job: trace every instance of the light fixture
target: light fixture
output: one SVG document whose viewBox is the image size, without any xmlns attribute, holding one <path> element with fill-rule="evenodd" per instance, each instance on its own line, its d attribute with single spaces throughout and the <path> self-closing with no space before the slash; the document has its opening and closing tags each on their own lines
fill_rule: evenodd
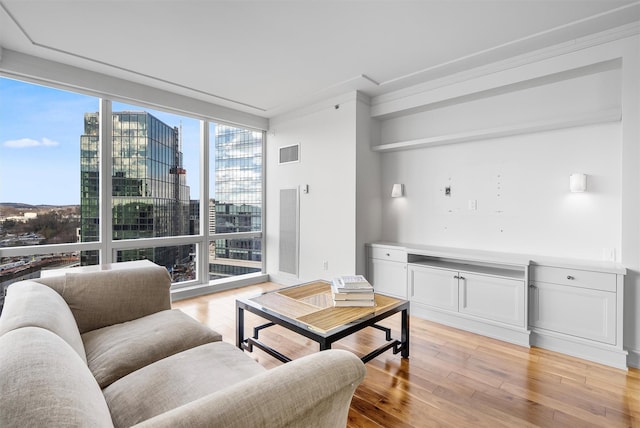
<svg viewBox="0 0 640 428">
<path fill-rule="evenodd" d="M 395 197 L 400 197 L 404 196 L 404 185 L 402 184 L 393 184 L 393 186 L 391 196 L 392 197 L 397 198 Z"/>
<path fill-rule="evenodd" d="M 582 173 L 574 173 L 570 175 L 570 191 L 575 193 L 576 192 L 585 192 L 587 184 L 587 178 L 586 174 Z"/>
</svg>

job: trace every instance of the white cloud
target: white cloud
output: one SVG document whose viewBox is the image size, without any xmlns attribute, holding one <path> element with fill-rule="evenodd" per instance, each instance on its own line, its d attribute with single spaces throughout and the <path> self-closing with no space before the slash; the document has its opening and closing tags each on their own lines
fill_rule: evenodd
<svg viewBox="0 0 640 428">
<path fill-rule="evenodd" d="M 58 146 L 59 143 L 45 137 L 39 141 L 34 139 L 28 138 L 24 138 L 16 140 L 8 140 L 3 143 L 4 146 L 10 148 L 24 148 L 48 146 Z"/>
</svg>

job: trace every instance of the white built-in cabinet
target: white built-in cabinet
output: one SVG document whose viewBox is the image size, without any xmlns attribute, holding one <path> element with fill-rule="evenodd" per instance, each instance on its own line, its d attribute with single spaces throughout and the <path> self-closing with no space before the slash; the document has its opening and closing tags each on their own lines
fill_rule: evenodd
<svg viewBox="0 0 640 428">
<path fill-rule="evenodd" d="M 368 246 L 367 269 L 367 279 L 374 287 L 375 292 L 403 299 L 407 299 L 407 254 L 406 250 L 392 247 L 378 246 Z"/>
<path fill-rule="evenodd" d="M 424 254 L 411 250 L 408 254 L 408 289 L 412 313 L 431 320 L 522 345 L 528 345 L 529 333 L 526 320 L 527 308 L 527 271 L 528 261 L 498 263 L 494 261 L 482 261 L 476 258 L 463 259 L 442 255 Z"/>
<path fill-rule="evenodd" d="M 623 306 L 624 272 L 609 269 L 605 270 L 587 266 L 573 267 L 562 266 L 532 265 L 531 270 L 529 290 L 530 302 L 529 321 L 532 331 L 531 344 L 599 362 L 619 368 L 626 368 L 627 353 L 623 348 Z"/>
<path fill-rule="evenodd" d="M 377 292 L 411 300 L 411 315 L 525 346 L 533 345 L 625 369 L 627 352 L 623 348 L 624 268 L 614 263 L 583 261 L 439 247 L 385 243 L 367 244 L 367 276 Z"/>
<path fill-rule="evenodd" d="M 415 264 L 409 264 L 409 283 L 411 301 L 436 309 L 441 309 L 496 322 L 521 327 L 525 327 L 525 315 L 526 311 L 524 293 L 525 287 L 524 278 L 512 278 L 505 276 L 492 275 L 473 273 L 469 267 L 465 270 L 460 270 L 437 268 Z"/>
</svg>

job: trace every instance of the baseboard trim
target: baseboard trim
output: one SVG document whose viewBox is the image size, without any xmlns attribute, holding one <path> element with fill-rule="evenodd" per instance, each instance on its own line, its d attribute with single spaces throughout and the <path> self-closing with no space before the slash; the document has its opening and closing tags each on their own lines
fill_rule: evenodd
<svg viewBox="0 0 640 428">
<path fill-rule="evenodd" d="M 530 347 L 530 331 L 526 329 L 519 329 L 515 327 L 502 326 L 483 321 L 479 319 L 474 319 L 458 314 L 453 314 L 429 308 L 411 301 L 411 315 L 441 324 L 489 337 L 522 346 L 526 347 Z"/>
<path fill-rule="evenodd" d="M 296 275 L 276 273 L 277 274 L 270 274 L 269 276 L 271 281 L 284 286 L 290 286 L 300 284 L 305 281 L 301 281 Z"/>
<path fill-rule="evenodd" d="M 630 367 L 632 367 L 640 369 L 640 350 L 628 349 L 627 364 Z"/>
<path fill-rule="evenodd" d="M 609 345 L 583 342 L 566 335 L 562 335 L 555 333 L 533 329 L 531 336 L 531 345 L 576 357 L 623 370 L 627 371 L 627 360 L 628 354 L 625 350 Z"/>
</svg>

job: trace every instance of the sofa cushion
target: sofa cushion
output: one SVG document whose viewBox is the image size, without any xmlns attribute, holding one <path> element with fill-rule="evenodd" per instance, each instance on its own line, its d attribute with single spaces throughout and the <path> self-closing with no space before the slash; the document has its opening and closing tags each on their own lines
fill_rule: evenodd
<svg viewBox="0 0 640 428">
<path fill-rule="evenodd" d="M 0 426 L 6 428 L 30 426 L 35 427 L 59 427 L 63 426 L 86 427 L 112 427 L 111 416 L 101 391 L 90 371 L 74 350 L 62 339 L 50 331 L 36 327 L 25 327 L 4 333 L 0 338 Z"/>
<path fill-rule="evenodd" d="M 88 365 L 101 388 L 105 388 L 113 382 L 130 373 L 156 361 L 187 349 L 204 344 L 222 340 L 221 335 L 177 309 L 158 312 L 138 319 L 88 332 L 82 335 L 87 357 Z"/>
<path fill-rule="evenodd" d="M 176 354 L 145 367 L 115 382 L 103 390 L 104 395 L 110 409 L 115 427 L 130 426 L 222 389 L 265 371 L 265 369 L 235 346 L 225 342 L 217 342 L 204 345 Z"/>
<path fill-rule="evenodd" d="M 63 339 L 72 347 L 86 364 L 85 349 L 75 320 L 67 304 L 59 294 L 48 286 L 29 280 L 15 283 L 8 287 L 4 306 L 0 320 L 0 335 L 12 330 L 27 326 L 39 327 L 49 330 Z"/>
<path fill-rule="evenodd" d="M 69 306 L 75 318 L 81 333 L 135 319 L 163 310 L 170 309 L 170 293 L 171 279 L 166 269 L 156 265 L 142 267 L 119 269 L 109 271 L 74 273 L 66 273 L 65 278 L 65 284 L 61 294 Z"/>
</svg>

